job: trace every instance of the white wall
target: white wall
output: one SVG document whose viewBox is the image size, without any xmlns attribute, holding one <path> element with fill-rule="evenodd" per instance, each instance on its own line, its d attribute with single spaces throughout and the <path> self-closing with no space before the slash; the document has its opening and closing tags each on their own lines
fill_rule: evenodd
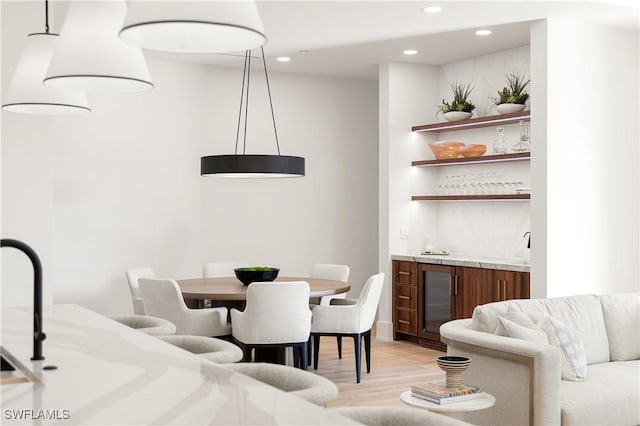
<svg viewBox="0 0 640 426">
<path fill-rule="evenodd" d="M 54 303 L 76 302 L 102 313 L 132 312 L 125 272 L 128 267 L 152 266 L 158 275 L 179 278 L 199 276 L 205 261 L 234 260 L 279 266 L 284 274 L 307 274 L 314 262 L 345 263 L 351 265 L 352 294 L 357 294 L 368 276 L 377 272 L 377 91 L 376 82 L 274 73 L 270 75 L 282 154 L 306 156 L 307 176 L 301 179 L 233 181 L 199 176 L 200 156 L 233 151 L 242 70 L 165 62 L 148 62 L 156 87 L 153 91 L 134 94 L 90 94 L 92 114 L 70 117 L 41 117 L 2 112 L 2 234 L 31 241 L 45 263 L 45 288 Z M 268 101 L 257 77 L 252 84 L 248 153 L 274 152 Z M 24 272 L 7 265 L 18 262 L 3 253 L 3 306 L 30 304 L 30 277 L 27 290 L 20 280 Z M 19 51 L 13 53 L 3 51 L 2 84 L 6 87 Z M 11 40 L 18 28 L 3 25 L 2 41 Z M 23 12 L 25 5 L 11 4 Z"/>
<path fill-rule="evenodd" d="M 546 89 L 548 100 L 546 119 L 546 170 L 547 228 L 546 239 L 547 295 L 554 296 L 594 292 L 603 293 L 639 290 L 640 261 L 639 132 L 638 33 L 563 20 L 550 19 L 545 25 L 540 25 L 536 33 L 542 40 L 539 47 L 546 49 L 547 80 Z"/>
</svg>

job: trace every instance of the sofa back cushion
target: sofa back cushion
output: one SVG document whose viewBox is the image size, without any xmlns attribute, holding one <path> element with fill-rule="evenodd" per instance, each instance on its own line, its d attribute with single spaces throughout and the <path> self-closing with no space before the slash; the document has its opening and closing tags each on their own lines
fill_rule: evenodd
<svg viewBox="0 0 640 426">
<path fill-rule="evenodd" d="M 599 297 L 595 295 L 580 295 L 576 296 L 541 299 L 518 299 L 492 303 L 477 306 L 473 312 L 471 328 L 478 331 L 493 333 L 498 323 L 498 316 L 508 315 L 509 308 L 519 310 L 527 314 L 536 324 L 543 319 L 545 315 L 549 315 L 578 330 L 582 336 L 588 364 L 592 364 L 609 361 L 609 344 L 600 301 Z"/>
<path fill-rule="evenodd" d="M 620 293 L 600 296 L 603 312 L 604 320 L 609 340 L 610 354 L 611 361 L 621 361 L 636 360 L 640 359 L 640 293 Z"/>
</svg>

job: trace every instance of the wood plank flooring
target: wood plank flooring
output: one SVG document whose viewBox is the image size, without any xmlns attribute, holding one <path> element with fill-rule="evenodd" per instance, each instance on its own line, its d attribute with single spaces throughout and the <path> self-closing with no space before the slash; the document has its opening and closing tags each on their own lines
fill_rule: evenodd
<svg viewBox="0 0 640 426">
<path fill-rule="evenodd" d="M 400 406 L 405 405 L 398 399 L 402 392 L 409 389 L 411 384 L 445 380 L 445 374 L 436 364 L 435 358 L 446 353 L 422 347 L 414 343 L 404 341 L 386 342 L 378 340 L 372 335 L 371 344 L 371 373 L 367 374 L 364 359 L 364 347 L 362 357 L 362 374 L 361 383 L 357 385 L 355 377 L 355 363 L 353 345 L 353 338 L 343 338 L 343 358 L 338 360 L 336 339 L 332 337 L 322 337 L 320 346 L 319 367 L 317 371 L 310 367 L 310 371 L 327 378 L 336 383 L 339 389 L 339 396 L 337 400 L 329 403 L 327 407 L 333 407 L 355 405 L 391 405 Z"/>
</svg>

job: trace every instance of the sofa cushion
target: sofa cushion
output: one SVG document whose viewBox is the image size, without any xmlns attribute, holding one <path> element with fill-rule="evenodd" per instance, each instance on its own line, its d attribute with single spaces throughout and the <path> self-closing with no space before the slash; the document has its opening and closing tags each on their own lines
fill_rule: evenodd
<svg viewBox="0 0 640 426">
<path fill-rule="evenodd" d="M 605 295 L 599 297 L 602 305 L 605 325 L 609 342 L 611 360 L 615 361 L 634 360 L 640 359 L 640 293 L 619 294 Z"/>
<path fill-rule="evenodd" d="M 638 383 L 640 382 L 640 361 L 635 361 L 612 362 L 590 365 L 588 367 L 588 378 L 583 382 L 561 381 L 560 386 L 561 410 L 561 425 L 640 425 L 640 395 Z"/>
<path fill-rule="evenodd" d="M 562 354 L 561 367 L 561 377 L 563 380 L 582 381 L 586 378 L 587 372 L 587 364 L 582 337 L 579 332 L 575 329 L 550 316 L 546 316 L 540 323 L 540 328 L 545 332 L 550 344 L 559 348 Z"/>
<path fill-rule="evenodd" d="M 528 315 L 533 321 L 538 322 L 548 314 L 580 332 L 584 344 L 587 363 L 591 364 L 609 361 L 609 346 L 600 299 L 595 295 L 580 295 L 576 296 L 542 299 L 516 299 L 477 306 L 473 312 L 471 328 L 478 331 L 493 333 L 497 326 L 499 316 L 505 316 L 510 308 L 522 311 Z"/>
</svg>

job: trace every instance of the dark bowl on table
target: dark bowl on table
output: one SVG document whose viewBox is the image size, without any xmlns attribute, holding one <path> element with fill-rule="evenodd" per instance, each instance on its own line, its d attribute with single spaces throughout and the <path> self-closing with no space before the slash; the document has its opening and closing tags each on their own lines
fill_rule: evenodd
<svg viewBox="0 0 640 426">
<path fill-rule="evenodd" d="M 279 269 L 277 268 L 270 268 L 262 270 L 255 270 L 252 268 L 235 268 L 234 271 L 236 276 L 244 285 L 248 285 L 253 282 L 269 282 L 274 280 L 278 277 Z"/>
</svg>

